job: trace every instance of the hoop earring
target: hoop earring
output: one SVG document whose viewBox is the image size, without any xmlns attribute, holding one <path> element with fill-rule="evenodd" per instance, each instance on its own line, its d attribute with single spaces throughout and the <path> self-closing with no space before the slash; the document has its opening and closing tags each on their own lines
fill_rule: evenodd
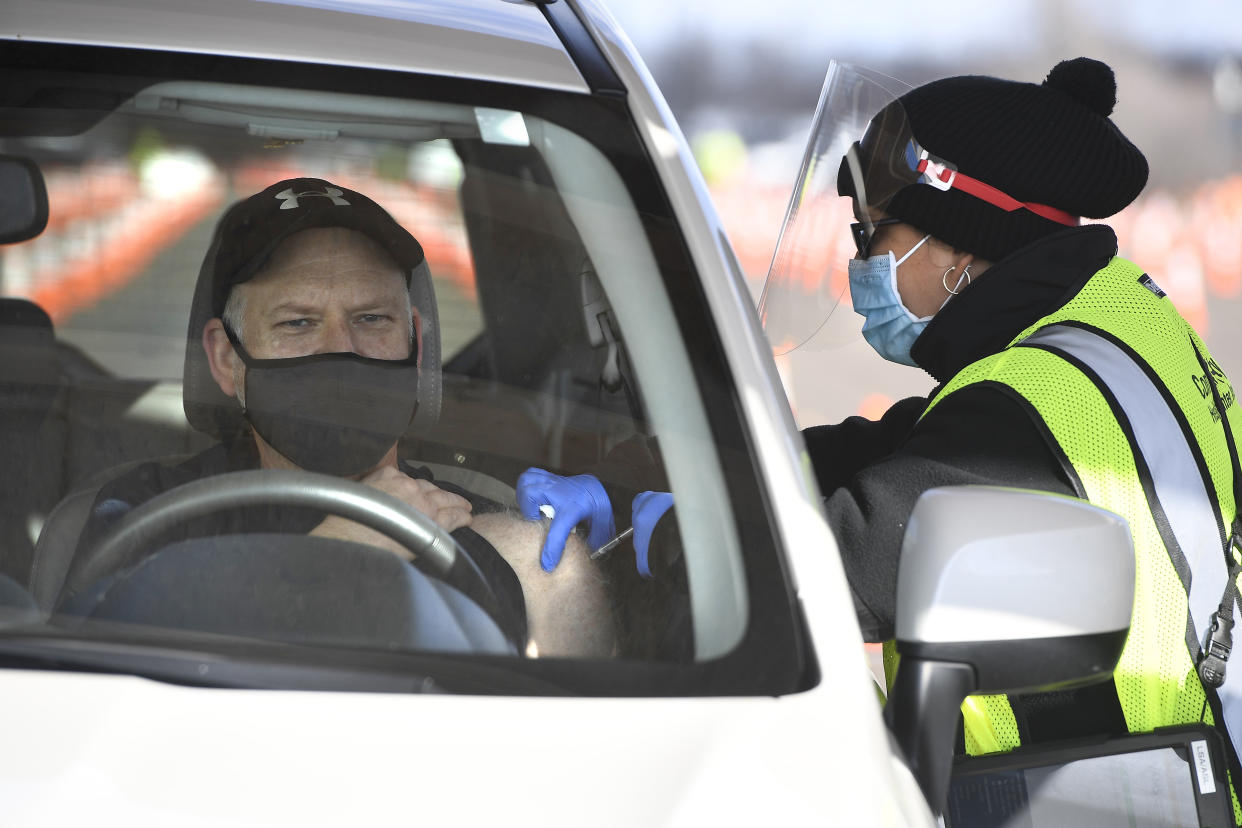
<svg viewBox="0 0 1242 828">
<path fill-rule="evenodd" d="M 950 288 L 947 283 L 947 275 L 958 268 L 954 266 L 947 268 L 942 275 L 942 285 L 949 294 L 954 296 L 960 293 L 963 286 L 963 279 L 965 283 L 968 287 L 972 279 L 969 270 L 971 265 L 967 264 L 963 269 L 962 273 L 954 287 Z"/>
</svg>

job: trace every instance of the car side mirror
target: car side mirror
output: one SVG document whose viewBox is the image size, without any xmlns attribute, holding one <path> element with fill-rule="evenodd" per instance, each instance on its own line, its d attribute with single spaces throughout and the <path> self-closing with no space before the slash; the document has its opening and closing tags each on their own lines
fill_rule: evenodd
<svg viewBox="0 0 1242 828">
<path fill-rule="evenodd" d="M 14 156 L 0 155 L 0 244 L 9 244 L 28 240 L 39 235 L 46 226 L 48 218 L 48 203 L 46 187 L 41 172 L 35 163 L 27 159 Z"/>
<path fill-rule="evenodd" d="M 1129 631 L 1134 592 L 1134 552 L 1128 524 L 1120 516 L 1071 497 L 998 487 L 964 486 L 927 490 L 915 504 L 903 542 L 898 578 L 895 643 L 901 659 L 884 716 L 935 814 L 943 813 L 962 701 L 973 693 L 1028 692 L 1066 688 L 1110 679 Z"/>
</svg>

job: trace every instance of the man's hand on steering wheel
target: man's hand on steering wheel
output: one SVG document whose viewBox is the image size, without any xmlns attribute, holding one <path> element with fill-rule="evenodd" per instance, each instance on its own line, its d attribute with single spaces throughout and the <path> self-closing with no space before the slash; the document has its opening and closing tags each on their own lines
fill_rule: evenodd
<svg viewBox="0 0 1242 828">
<path fill-rule="evenodd" d="M 472 518 L 472 505 L 464 497 L 441 489 L 429 480 L 412 478 L 393 466 L 384 466 L 365 475 L 358 481 L 396 498 L 429 517 L 448 533 L 471 524 Z M 356 542 L 389 550 L 406 560 L 412 558 L 412 553 L 385 535 L 339 516 L 329 516 L 311 531 L 312 535 Z"/>
</svg>

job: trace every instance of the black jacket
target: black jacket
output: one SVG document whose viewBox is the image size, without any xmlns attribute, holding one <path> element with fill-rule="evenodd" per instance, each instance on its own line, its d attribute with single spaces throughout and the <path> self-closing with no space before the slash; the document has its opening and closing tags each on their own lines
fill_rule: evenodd
<svg viewBox="0 0 1242 828">
<path fill-rule="evenodd" d="M 975 385 L 950 395 L 921 420 L 920 416 L 941 386 L 926 398 L 909 398 L 895 403 L 878 422 L 852 417 L 837 425 L 808 428 L 803 432 L 840 550 L 864 637 L 873 642 L 893 636 L 897 563 L 906 523 L 919 494 L 932 487 L 960 484 L 1005 485 L 1081 496 L 1064 470 L 1050 433 L 1026 403 L 997 386 Z M 1027 326 L 1065 305 L 1116 253 L 1116 236 L 1108 226 L 1095 225 L 1061 231 L 1035 242 L 992 266 L 980 279 L 939 311 L 912 347 L 912 358 L 942 386 L 967 365 L 1001 350 Z"/>
</svg>

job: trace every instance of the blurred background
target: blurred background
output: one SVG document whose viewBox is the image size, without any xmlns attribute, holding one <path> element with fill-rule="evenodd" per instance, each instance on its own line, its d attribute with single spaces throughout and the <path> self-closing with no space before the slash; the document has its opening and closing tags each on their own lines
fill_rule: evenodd
<svg viewBox="0 0 1242 828">
<path fill-rule="evenodd" d="M 1118 231 L 1121 255 L 1145 267 L 1207 340 L 1226 372 L 1242 372 L 1242 54 L 1242 7 L 1234 0 L 1013 0 L 1002 3 L 948 0 L 932 4 L 901 0 L 849 3 L 797 0 L 677 0 L 619 0 L 609 6 L 648 64 L 691 143 L 756 299 L 771 261 L 829 60 L 835 59 L 876 70 L 915 85 L 943 76 L 977 73 L 1039 83 L 1057 61 L 1084 55 L 1109 63 L 1117 75 L 1118 103 L 1112 119 L 1147 157 L 1153 173 L 1140 199 L 1108 223 Z M 850 331 L 815 350 L 813 343 L 777 360 L 800 425 L 834 422 L 856 412 L 875 417 L 898 397 L 927 393 L 934 383 L 923 371 L 882 361 L 860 337 L 861 318 L 850 310 L 844 264 L 854 250 L 844 226 L 849 208 L 843 199 L 842 233 L 830 240 L 833 292 L 844 292 L 831 324 Z"/>
<path fill-rule="evenodd" d="M 1242 7 L 1237 0 L 942 0 L 934 5 L 903 0 L 864 3 L 827 0 L 605 0 L 648 64 L 691 144 L 757 301 L 775 249 L 828 63 L 837 58 L 917 85 L 949 74 L 980 73 L 1039 83 L 1059 60 L 1085 55 L 1105 61 L 1116 70 L 1119 98 L 1113 120 L 1145 152 L 1152 169 L 1150 184 L 1137 202 L 1109 222 L 1118 232 L 1122 254 L 1145 268 L 1207 339 L 1224 370 L 1242 372 L 1242 117 Z M 249 143 L 199 149 L 195 135 L 139 130 L 112 164 L 72 163 L 73 142 L 40 144 L 53 210 L 48 232 L 37 240 L 0 251 L 0 293 L 30 297 L 51 313 L 59 334 L 121 376 L 179 379 L 184 348 L 187 285 L 158 274 L 179 273 L 192 285 L 215 217 L 229 200 L 285 176 L 316 169 L 371 194 L 418 231 L 436 275 L 442 313 L 464 333 L 445 345 L 447 354 L 476 331 L 472 268 L 455 204 L 460 168 L 442 141 L 351 165 L 336 157 L 254 155 Z M 840 199 L 841 219 L 821 242 L 829 305 L 840 299 L 821 337 L 776 359 L 800 425 L 834 422 L 855 413 L 876 417 L 895 399 L 929 391 L 933 383 L 923 371 L 882 361 L 864 342 L 846 290 L 846 262 L 854 251 L 848 235 L 848 201 Z"/>
</svg>

